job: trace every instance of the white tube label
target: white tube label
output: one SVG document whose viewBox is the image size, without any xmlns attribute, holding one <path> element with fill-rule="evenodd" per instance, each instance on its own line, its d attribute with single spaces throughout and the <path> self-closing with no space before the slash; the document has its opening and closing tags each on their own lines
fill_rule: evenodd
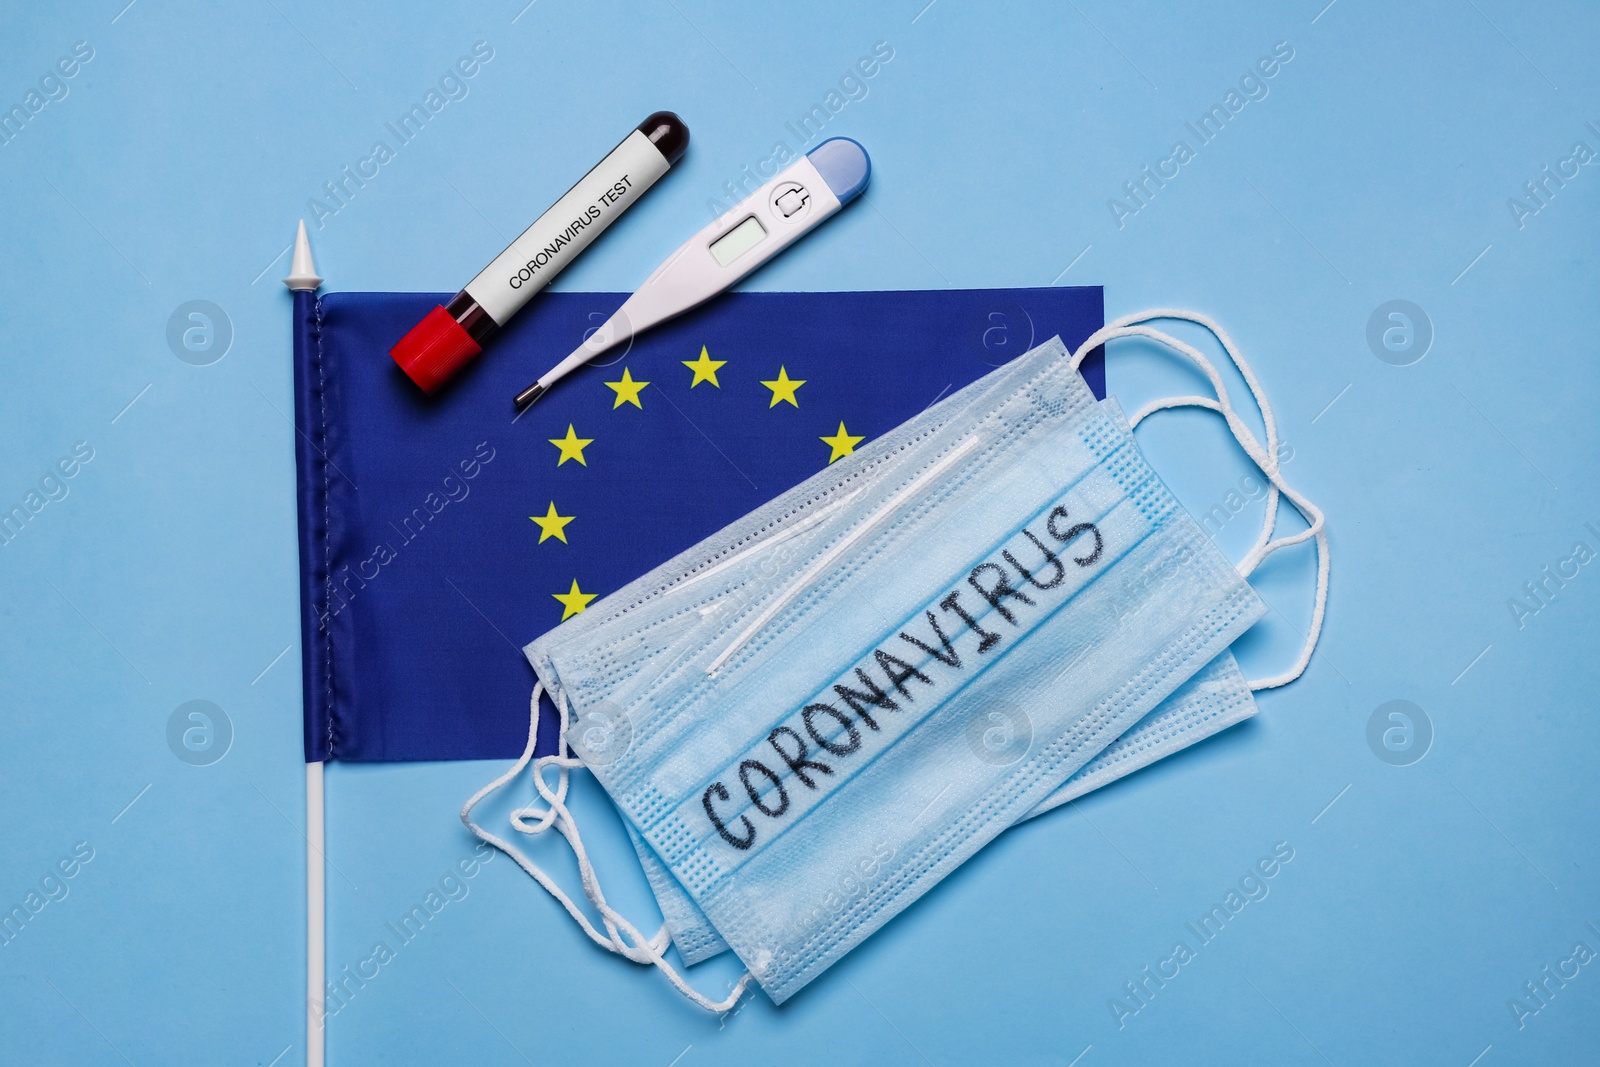
<svg viewBox="0 0 1600 1067">
<path fill-rule="evenodd" d="M 546 285 L 670 168 L 666 159 L 643 132 L 636 130 L 567 192 L 466 286 L 465 290 L 496 323 L 502 326 L 536 293 Z"/>
</svg>

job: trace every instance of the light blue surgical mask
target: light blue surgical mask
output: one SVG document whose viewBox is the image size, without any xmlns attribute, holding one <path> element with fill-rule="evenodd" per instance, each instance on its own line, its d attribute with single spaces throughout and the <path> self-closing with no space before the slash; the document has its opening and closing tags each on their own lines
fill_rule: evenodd
<svg viewBox="0 0 1600 1067">
<path fill-rule="evenodd" d="M 1259 601 L 1149 471 L 1114 403 L 1095 404 L 1073 370 L 1091 343 L 1069 362 L 1058 342 L 1022 357 L 620 592 L 529 647 L 529 655 L 563 712 L 567 738 L 610 792 L 637 835 L 780 1002 L 1013 821 L 1054 800 L 1063 783 L 1221 651 L 1263 611 Z M 513 847 L 474 826 L 475 833 L 506 849 L 563 902 L 596 941 L 640 962 L 654 963 L 703 1007 L 726 1007 L 692 992 L 662 958 L 663 938 L 646 939 L 605 904 L 564 803 L 569 758 L 547 757 L 562 773 L 553 789 L 536 766 L 535 783 L 546 803 L 531 829 L 559 828 L 578 852 L 588 898 L 604 917 L 605 935 Z M 1110 774 L 1157 756 L 1162 746 L 1141 743 L 1142 724 L 1087 775 Z M 1213 689 L 1203 691 L 1204 721 L 1221 721 Z M 1311 529 L 1258 550 L 1322 536 L 1320 514 Z M 463 813 L 525 766 L 525 759 L 468 803 Z M 1276 489 L 1281 482 L 1269 452 L 1263 464 Z"/>
</svg>

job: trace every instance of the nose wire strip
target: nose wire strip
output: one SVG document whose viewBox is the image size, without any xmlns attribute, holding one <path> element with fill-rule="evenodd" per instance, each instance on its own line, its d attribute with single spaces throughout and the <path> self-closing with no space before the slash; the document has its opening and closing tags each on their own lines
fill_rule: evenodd
<svg viewBox="0 0 1600 1067">
<path fill-rule="evenodd" d="M 951 452 L 930 467 L 887 501 L 853 531 L 821 556 L 747 626 L 714 660 L 706 669 L 707 676 L 714 677 L 724 664 L 758 633 L 817 577 L 893 512 L 898 505 L 919 492 L 980 443 L 976 436 L 970 436 L 953 448 Z"/>
<path fill-rule="evenodd" d="M 785 529 L 752 544 L 726 558 L 687 578 L 676 587 L 681 590 L 734 566 L 756 554 L 765 551 L 793 538 L 817 525 L 833 513 L 859 496 L 862 490 L 858 489 L 824 506 L 811 515 Z"/>
</svg>

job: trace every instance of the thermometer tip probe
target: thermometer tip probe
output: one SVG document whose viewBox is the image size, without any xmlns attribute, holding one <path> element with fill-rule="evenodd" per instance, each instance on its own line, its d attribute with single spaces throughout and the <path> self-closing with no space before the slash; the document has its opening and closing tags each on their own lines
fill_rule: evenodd
<svg viewBox="0 0 1600 1067">
<path fill-rule="evenodd" d="M 623 305 L 568 356 L 513 399 L 519 411 L 537 400 L 559 379 L 610 348 L 637 335 L 640 331 L 692 308 L 727 289 L 860 195 L 870 180 L 871 160 L 859 143 L 841 136 L 823 142 L 685 243 L 659 267 Z"/>
</svg>

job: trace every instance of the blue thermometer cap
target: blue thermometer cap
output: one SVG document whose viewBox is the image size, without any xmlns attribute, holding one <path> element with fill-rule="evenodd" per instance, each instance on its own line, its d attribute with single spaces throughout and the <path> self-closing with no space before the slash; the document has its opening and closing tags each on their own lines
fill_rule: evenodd
<svg viewBox="0 0 1600 1067">
<path fill-rule="evenodd" d="M 806 155 L 841 204 L 848 203 L 863 192 L 869 181 L 871 169 L 870 159 L 862 146 L 851 138 L 839 137 L 824 141 Z"/>
</svg>

